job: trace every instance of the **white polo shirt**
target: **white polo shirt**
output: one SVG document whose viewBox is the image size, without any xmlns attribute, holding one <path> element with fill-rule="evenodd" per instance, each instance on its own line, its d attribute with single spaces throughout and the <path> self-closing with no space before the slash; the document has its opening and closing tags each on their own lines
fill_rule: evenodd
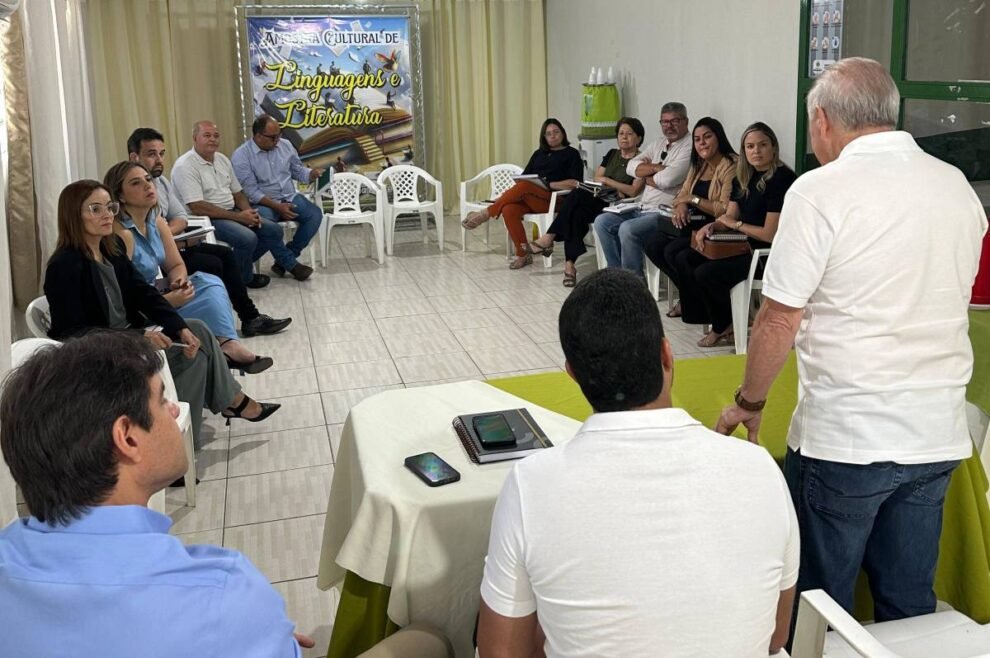
<svg viewBox="0 0 990 658">
<path fill-rule="evenodd" d="M 569 443 L 527 457 L 513 466 L 496 504 L 481 593 L 486 604 L 502 616 L 519 617 L 536 612 L 547 639 L 547 656 L 698 657 L 766 658 L 780 592 L 796 584 L 799 560 L 798 525 L 781 471 L 763 448 L 709 431 L 680 409 L 593 414 Z"/>
<path fill-rule="evenodd" d="M 233 209 L 235 205 L 233 196 L 242 189 L 235 175 L 230 160 L 220 152 L 215 153 L 213 162 L 209 162 L 196 153 L 194 149 L 190 149 L 176 160 L 172 170 L 172 181 L 183 203 L 187 205 L 197 201 L 205 201 L 224 209 Z"/>
<path fill-rule="evenodd" d="M 861 136 L 847 145 L 835 161 L 801 176 L 788 191 L 764 278 L 763 294 L 784 305 L 805 310 L 796 341 L 799 375 L 799 401 L 790 426 L 788 445 L 808 457 L 855 464 L 889 461 L 908 464 L 968 458 L 972 451 L 965 415 L 965 388 L 972 374 L 973 356 L 968 334 L 968 303 L 988 222 L 977 196 L 959 170 L 923 152 L 907 132 L 889 131 Z"/>
<path fill-rule="evenodd" d="M 665 164 L 665 168 L 652 176 L 655 187 L 647 185 L 644 189 L 641 200 L 644 206 L 655 208 L 662 204 L 670 205 L 682 187 L 690 167 L 690 159 L 693 146 L 693 139 L 690 131 L 681 138 L 669 144 L 664 136 L 649 144 L 645 150 L 628 162 L 626 172 L 630 176 L 635 177 L 635 171 L 639 164 L 646 163 L 654 164 L 659 163 Z"/>
</svg>

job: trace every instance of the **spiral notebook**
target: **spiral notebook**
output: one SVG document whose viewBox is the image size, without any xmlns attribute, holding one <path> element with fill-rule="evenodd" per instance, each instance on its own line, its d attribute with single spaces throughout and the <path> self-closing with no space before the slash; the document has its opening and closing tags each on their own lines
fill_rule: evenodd
<svg viewBox="0 0 990 658">
<path fill-rule="evenodd" d="M 491 463 L 522 458 L 539 450 L 554 446 L 526 409 L 521 408 L 509 410 L 491 411 L 455 417 L 452 423 L 456 433 L 472 461 L 479 464 Z M 486 416 L 494 413 L 502 414 L 509 425 L 516 440 L 516 445 L 502 449 L 488 449 L 483 447 L 474 429 L 473 418 L 480 416 Z"/>
</svg>

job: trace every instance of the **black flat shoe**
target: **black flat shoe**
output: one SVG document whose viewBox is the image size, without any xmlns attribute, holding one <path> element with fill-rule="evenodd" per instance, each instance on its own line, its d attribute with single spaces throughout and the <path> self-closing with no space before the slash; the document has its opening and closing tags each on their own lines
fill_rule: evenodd
<svg viewBox="0 0 990 658">
<path fill-rule="evenodd" d="M 231 419 L 242 419 L 254 423 L 260 422 L 266 419 L 276 412 L 281 407 L 281 403 L 274 403 L 258 402 L 261 407 L 261 411 L 259 415 L 252 418 L 248 418 L 242 415 L 251 400 L 250 398 L 245 395 L 240 404 L 236 407 L 229 407 L 220 413 L 226 420 L 226 425 L 229 426 Z"/>
<path fill-rule="evenodd" d="M 246 285 L 249 288 L 254 289 L 258 289 L 266 287 L 270 282 L 270 277 L 266 275 L 255 273 L 252 278 Z"/>
<path fill-rule="evenodd" d="M 239 362 L 232 359 L 225 354 L 226 363 L 230 369 L 239 371 L 241 375 L 250 374 L 258 374 L 270 368 L 274 363 L 272 357 L 266 357 L 256 356 L 254 360 L 249 362 Z"/>
</svg>

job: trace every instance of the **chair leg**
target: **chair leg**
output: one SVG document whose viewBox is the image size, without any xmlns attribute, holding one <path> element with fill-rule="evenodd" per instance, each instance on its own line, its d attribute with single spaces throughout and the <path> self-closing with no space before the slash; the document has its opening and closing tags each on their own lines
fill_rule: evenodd
<svg viewBox="0 0 990 658">
<path fill-rule="evenodd" d="M 749 309 L 746 281 L 734 285 L 730 292 L 730 296 L 735 347 L 736 354 L 747 354 Z"/>
<path fill-rule="evenodd" d="M 433 213 L 436 223 L 439 248 L 441 252 L 444 250 L 444 223 L 445 219 L 442 206 L 439 202 L 434 208 L 434 213 Z"/>
<path fill-rule="evenodd" d="M 191 426 L 183 433 L 186 455 L 188 463 L 187 470 L 185 474 L 185 485 L 186 503 L 188 507 L 196 507 L 196 472 L 195 449 Z"/>
</svg>

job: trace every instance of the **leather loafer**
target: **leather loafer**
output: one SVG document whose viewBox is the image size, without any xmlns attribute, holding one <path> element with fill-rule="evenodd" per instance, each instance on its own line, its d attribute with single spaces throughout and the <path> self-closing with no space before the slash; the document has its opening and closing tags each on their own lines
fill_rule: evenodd
<svg viewBox="0 0 990 658">
<path fill-rule="evenodd" d="M 268 335 L 277 333 L 283 330 L 292 322 L 292 318 L 277 319 L 263 314 L 241 324 L 241 334 L 246 337 L 250 337 L 258 335 Z"/>
<path fill-rule="evenodd" d="M 287 272 L 293 276 L 297 281 L 305 281 L 311 276 L 314 270 L 312 268 L 301 263 L 298 263 L 289 270 L 288 271 L 282 266 L 276 263 L 271 266 L 271 271 L 275 274 L 281 277 L 285 276 Z"/>
<path fill-rule="evenodd" d="M 255 273 L 252 278 L 246 285 L 249 288 L 254 289 L 258 289 L 266 287 L 270 282 L 270 277 L 266 275 Z"/>
</svg>

